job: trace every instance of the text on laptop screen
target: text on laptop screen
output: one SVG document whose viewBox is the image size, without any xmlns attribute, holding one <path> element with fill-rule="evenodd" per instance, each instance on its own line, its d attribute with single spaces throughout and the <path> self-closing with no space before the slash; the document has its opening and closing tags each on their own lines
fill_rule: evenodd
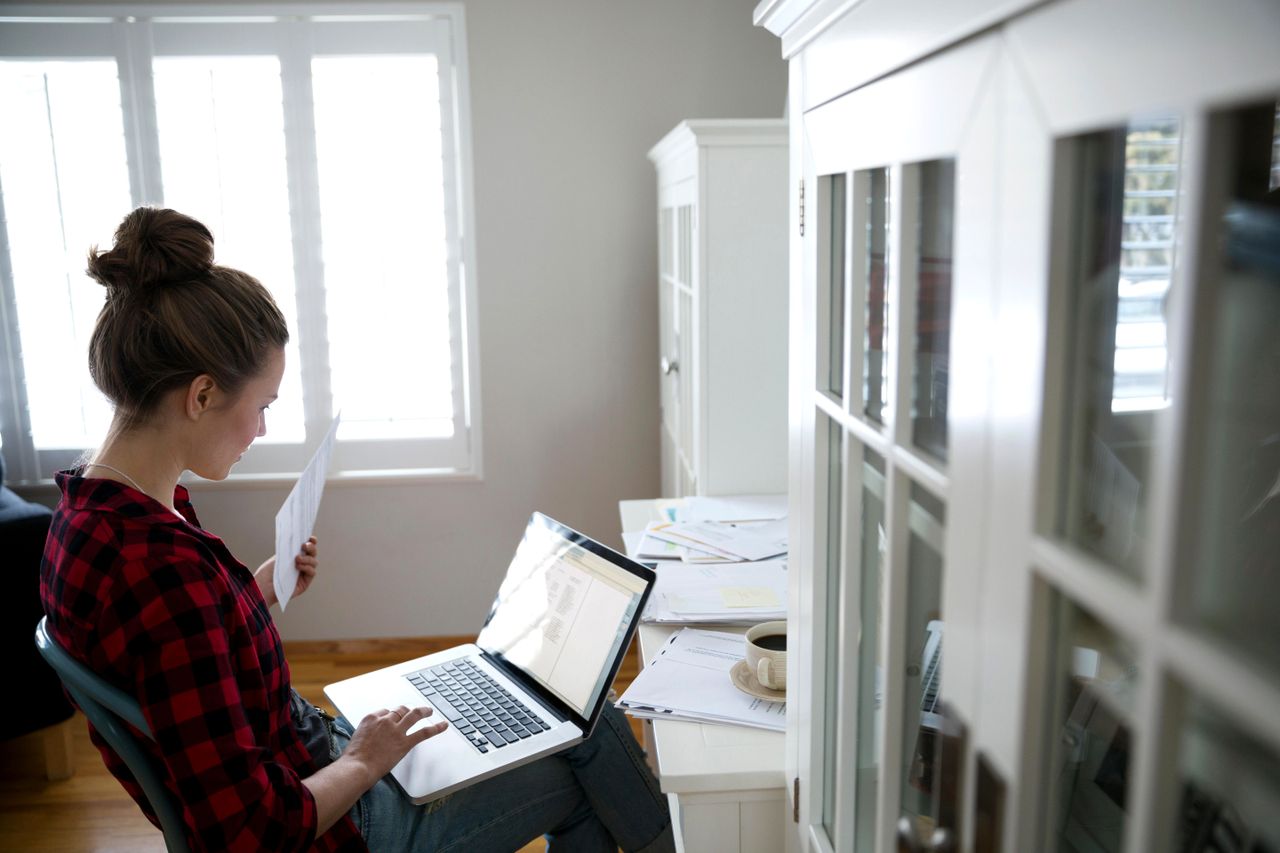
<svg viewBox="0 0 1280 853">
<path fill-rule="evenodd" d="M 501 587 L 492 613 L 476 644 L 522 669 L 582 715 L 587 715 L 604 689 L 613 658 L 626 638 L 628 626 L 641 602 L 645 581 L 543 526 L 530 523 Z"/>
</svg>

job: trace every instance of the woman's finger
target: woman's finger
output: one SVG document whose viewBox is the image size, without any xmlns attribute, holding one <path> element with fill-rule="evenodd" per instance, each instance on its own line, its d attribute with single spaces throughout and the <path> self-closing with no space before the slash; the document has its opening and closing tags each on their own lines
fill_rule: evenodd
<svg viewBox="0 0 1280 853">
<path fill-rule="evenodd" d="M 433 713 L 433 709 L 428 706 L 420 706 L 406 711 L 400 721 L 406 729 Z"/>
<path fill-rule="evenodd" d="M 410 735 L 416 744 L 441 733 L 448 728 L 448 721 L 441 721 L 427 726 L 426 726 Z"/>
</svg>

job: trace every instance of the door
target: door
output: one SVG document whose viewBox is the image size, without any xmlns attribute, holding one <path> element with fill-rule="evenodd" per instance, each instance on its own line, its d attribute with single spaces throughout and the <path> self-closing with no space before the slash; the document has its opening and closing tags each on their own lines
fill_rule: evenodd
<svg viewBox="0 0 1280 853">
<path fill-rule="evenodd" d="M 797 841 L 800 850 L 1144 851 L 1149 850 L 1280 850 L 1280 629 L 1272 611 L 1280 589 L 1280 157 L 1278 123 L 1280 14 L 1274 4 L 1237 2 L 1170 12 L 1166 3 L 1071 0 L 1043 5 L 950 49 L 804 113 L 797 139 L 806 199 L 795 292 L 792 361 L 792 487 L 796 686 L 791 705 Z"/>
<path fill-rule="evenodd" d="M 805 345 L 793 349 L 793 384 L 807 389 L 793 398 L 802 427 L 792 452 L 802 454 L 791 500 L 806 553 L 792 557 L 800 567 L 792 641 L 801 654 L 791 721 L 796 733 L 799 841 L 803 850 L 893 850 L 902 824 L 905 839 L 928 838 L 953 824 L 956 805 L 943 764 L 958 731 L 942 700 L 961 710 L 975 705 L 983 509 L 985 484 L 988 354 L 985 335 L 992 297 L 990 227 L 995 161 L 990 140 L 997 126 L 986 85 L 1000 56 L 1000 40 L 989 36 L 804 114 L 806 232 L 802 303 Z"/>
</svg>

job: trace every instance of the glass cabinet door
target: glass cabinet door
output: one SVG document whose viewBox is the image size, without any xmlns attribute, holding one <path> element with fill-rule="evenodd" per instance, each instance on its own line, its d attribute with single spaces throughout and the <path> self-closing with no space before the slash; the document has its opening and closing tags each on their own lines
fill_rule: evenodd
<svg viewBox="0 0 1280 853">
<path fill-rule="evenodd" d="M 980 35 L 842 91 L 831 78 L 793 88 L 792 114 L 800 118 L 808 230 L 800 241 L 792 361 L 793 488 L 806 662 L 795 686 L 797 841 L 804 852 L 961 849 L 984 853 L 1181 850 L 1280 851 L 1280 558 L 1280 72 L 1274 57 L 1280 22 L 1270 5 L 1232 0 L 1217 8 L 1184 6 L 1173 17 L 1159 0 L 1053 0 L 992 24 Z M 830 42 L 801 73 L 832 74 Z M 964 759 L 958 772 L 939 759 L 957 736 Z M 847 28 L 838 47 L 870 44 Z M 807 91 L 846 92 L 806 105 Z"/>
<path fill-rule="evenodd" d="M 944 684 L 943 676 L 948 410 L 957 178 L 961 167 L 954 158 L 876 160 L 846 156 L 837 170 L 817 175 L 812 192 L 817 253 L 808 409 L 815 457 L 813 547 L 814 669 L 806 693 L 813 701 L 812 725 L 804 735 L 811 760 L 811 797 L 801 799 L 811 849 L 872 852 L 894 847 L 899 817 L 908 817 L 922 838 L 939 828 L 941 813 L 936 773 Z"/>
</svg>

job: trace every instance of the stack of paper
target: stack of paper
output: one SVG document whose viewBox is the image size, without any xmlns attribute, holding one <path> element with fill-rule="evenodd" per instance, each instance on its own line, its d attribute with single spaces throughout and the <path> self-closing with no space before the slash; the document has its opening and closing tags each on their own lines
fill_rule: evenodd
<svg viewBox="0 0 1280 853">
<path fill-rule="evenodd" d="M 785 496 L 748 496 L 724 498 L 691 497 L 665 514 L 669 520 L 649 524 L 644 531 L 623 534 L 629 556 L 653 566 L 657 574 L 657 583 L 642 618 L 649 622 L 677 623 L 750 624 L 786 617 L 788 529 Z"/>
<path fill-rule="evenodd" d="M 638 675 L 617 703 L 630 715 L 642 718 L 743 725 L 778 731 L 785 731 L 785 702 L 768 701 L 743 693 L 731 682 L 730 669 L 744 657 L 744 639 L 741 635 L 687 628 L 675 633 Z"/>
<path fill-rule="evenodd" d="M 639 547 L 639 557 L 655 559 L 681 559 L 687 562 L 732 562 L 753 561 L 785 555 L 787 551 L 787 518 L 767 520 L 739 521 L 659 522 L 648 525 Z"/>
<path fill-rule="evenodd" d="M 652 622 L 746 624 L 785 618 L 787 594 L 786 562 L 778 560 L 752 563 L 689 565 L 678 563 L 657 566 L 657 581 L 643 616 L 644 620 Z"/>
</svg>

